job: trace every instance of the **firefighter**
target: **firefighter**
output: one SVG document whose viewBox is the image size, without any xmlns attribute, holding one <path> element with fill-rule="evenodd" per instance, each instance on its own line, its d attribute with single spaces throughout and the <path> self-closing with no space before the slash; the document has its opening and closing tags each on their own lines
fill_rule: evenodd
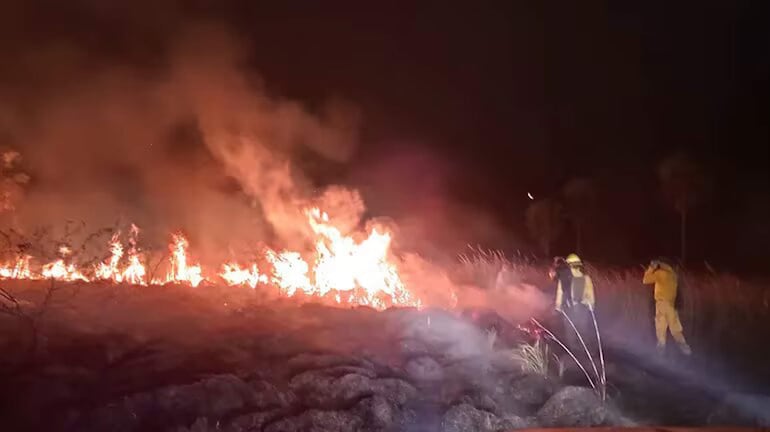
<svg viewBox="0 0 770 432">
<path fill-rule="evenodd" d="M 565 314 L 570 319 L 588 347 L 592 349 L 592 344 L 591 315 L 595 305 L 594 288 L 590 276 L 586 274 L 581 259 L 575 254 L 571 254 L 566 257 L 565 261 L 569 271 L 569 278 L 563 279 L 559 277 L 557 283 L 555 309 Z M 571 348 L 579 353 L 584 351 L 575 332 L 568 320 L 564 319 L 564 333 Z"/>
<path fill-rule="evenodd" d="M 687 343 L 683 333 L 683 328 L 675 304 L 678 286 L 678 277 L 671 265 L 662 260 L 652 260 L 645 272 L 643 278 L 643 284 L 654 284 L 655 316 L 654 320 L 655 324 L 658 352 L 662 354 L 665 350 L 667 338 L 667 330 L 671 332 L 672 337 L 677 343 L 683 354 L 691 356 L 691 348 Z"/>
</svg>

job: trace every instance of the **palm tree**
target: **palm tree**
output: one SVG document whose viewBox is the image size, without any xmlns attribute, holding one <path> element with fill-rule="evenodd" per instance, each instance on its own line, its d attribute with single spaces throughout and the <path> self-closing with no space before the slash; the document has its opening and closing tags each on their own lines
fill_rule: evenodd
<svg viewBox="0 0 770 432">
<path fill-rule="evenodd" d="M 527 209 L 525 216 L 527 228 L 532 236 L 538 243 L 542 251 L 546 256 L 550 256 L 550 251 L 552 243 L 560 235 L 563 228 L 562 205 L 558 202 L 549 198 L 533 202 Z"/>
<path fill-rule="evenodd" d="M 590 179 L 584 178 L 574 178 L 567 182 L 563 188 L 563 194 L 565 199 L 567 214 L 574 227 L 576 236 L 576 251 L 579 255 L 582 251 L 583 230 L 594 211 L 596 203 L 596 195 L 595 184 Z"/>
<path fill-rule="evenodd" d="M 683 266 L 686 261 L 687 253 L 686 247 L 688 214 L 698 201 L 705 185 L 705 179 L 701 166 L 686 154 L 680 152 L 672 155 L 663 160 L 658 167 L 658 173 L 664 195 L 680 216 L 680 256 Z"/>
</svg>

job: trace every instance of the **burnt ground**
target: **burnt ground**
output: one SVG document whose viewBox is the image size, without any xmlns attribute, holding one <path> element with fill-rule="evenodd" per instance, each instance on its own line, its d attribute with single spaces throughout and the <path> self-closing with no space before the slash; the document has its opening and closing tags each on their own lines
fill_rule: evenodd
<svg viewBox="0 0 770 432">
<path fill-rule="evenodd" d="M 609 400 L 602 404 L 572 366 L 561 376 L 544 376 L 524 371 L 506 351 L 525 337 L 514 325 L 496 317 L 472 322 L 453 312 L 437 310 L 392 309 L 380 312 L 367 308 L 338 308 L 262 297 L 260 292 L 241 288 L 197 287 L 62 286 L 46 301 L 45 282 L 5 287 L 31 303 L 24 307 L 37 318 L 35 338 L 27 321 L 7 316 L 0 318 L 2 345 L 0 364 L 0 414 L 4 431 L 416 431 L 490 431 L 532 427 L 654 425 L 767 424 L 767 398 L 734 394 L 735 388 L 717 378 L 696 359 L 655 358 L 613 329 L 606 335 Z M 492 349 L 484 329 L 494 323 L 501 335 Z"/>
</svg>

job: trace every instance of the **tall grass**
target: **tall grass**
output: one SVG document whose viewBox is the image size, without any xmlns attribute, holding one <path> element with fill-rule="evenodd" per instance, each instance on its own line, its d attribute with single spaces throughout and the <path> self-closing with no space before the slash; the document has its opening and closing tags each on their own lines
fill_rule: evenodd
<svg viewBox="0 0 770 432">
<path fill-rule="evenodd" d="M 550 375 L 554 367 L 557 375 L 562 377 L 564 370 L 564 366 L 560 359 L 556 354 L 551 352 L 548 344 L 544 343 L 542 339 L 537 339 L 532 343 L 523 343 L 514 348 L 511 352 L 511 356 L 513 360 L 520 364 L 523 370 L 529 372 L 546 376 Z"/>
<path fill-rule="evenodd" d="M 742 279 L 730 274 L 707 271 L 683 271 L 679 270 L 681 304 L 679 310 L 687 338 L 714 351 L 735 350 L 737 345 L 749 349 L 756 346 L 757 331 L 770 325 L 770 287 L 768 281 Z M 654 310 L 653 287 L 641 283 L 644 267 L 617 269 L 594 266 L 588 262 L 587 273 L 593 278 L 596 294 L 596 310 L 603 330 L 617 326 L 649 333 L 651 338 L 654 333 L 653 324 Z M 501 277 L 508 283 L 522 282 L 534 285 L 552 295 L 553 284 L 548 277 L 548 263 L 539 262 L 529 256 L 519 255 L 508 257 L 499 251 L 469 248 L 468 252 L 460 256 L 459 263 L 451 277 L 458 282 L 472 284 L 484 289 L 494 289 Z"/>
</svg>

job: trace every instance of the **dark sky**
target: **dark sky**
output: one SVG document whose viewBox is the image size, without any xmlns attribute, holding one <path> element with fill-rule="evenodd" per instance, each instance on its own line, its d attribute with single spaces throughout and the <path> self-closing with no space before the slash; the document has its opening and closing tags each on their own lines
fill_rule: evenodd
<svg viewBox="0 0 770 432">
<path fill-rule="evenodd" d="M 358 157 L 367 161 L 388 153 L 399 143 L 426 146 L 451 163 L 449 190 L 457 198 L 493 212 L 500 222 L 522 235 L 526 193 L 556 196 L 564 182 L 574 176 L 589 176 L 599 183 L 603 203 L 591 236 L 596 238 L 594 250 L 599 259 L 642 259 L 659 253 L 674 255 L 677 250 L 677 219 L 660 197 L 655 164 L 680 148 L 702 163 L 715 186 L 691 217 L 691 257 L 732 266 L 764 261 L 757 252 L 769 240 L 767 230 L 770 181 L 765 165 L 770 161 L 770 120 L 768 7 L 764 3 L 704 2 L 614 2 L 547 3 L 504 2 L 467 5 L 433 2 L 417 6 L 288 8 L 284 10 L 240 9 L 229 11 L 256 43 L 256 63 L 268 81 L 299 97 L 321 97 L 337 91 L 364 105 L 369 137 Z M 567 233 L 557 249 L 566 253 L 572 242 Z"/>
<path fill-rule="evenodd" d="M 336 95 L 359 103 L 365 115 L 364 139 L 352 163 L 320 176 L 322 181 L 345 180 L 370 191 L 387 188 L 366 175 L 378 162 L 405 152 L 423 152 L 446 165 L 441 188 L 456 201 L 487 212 L 511 233 L 492 245 L 509 249 L 529 246 L 523 219 L 529 190 L 539 197 L 558 196 L 565 181 L 576 176 L 590 177 L 598 184 L 600 209 L 587 230 L 586 252 L 598 261 L 629 263 L 659 254 L 675 255 L 678 243 L 678 220 L 660 196 L 655 165 L 667 155 L 682 149 L 704 165 L 713 187 L 691 216 L 691 258 L 742 270 L 767 269 L 764 247 L 769 244 L 770 163 L 770 35 L 767 2 L 658 2 L 512 2 L 364 2 L 194 2 L 105 5 L 95 2 L 40 4 L 28 2 L 13 11 L 22 30 L 10 44 L 23 48 L 30 40 L 62 37 L 87 45 L 94 55 L 142 64 L 149 69 L 162 57 L 159 41 L 188 20 L 204 18 L 220 22 L 250 41 L 254 68 L 262 76 L 272 92 L 314 104 Z M 376 212 L 404 213 L 407 190 L 378 200 L 367 197 Z M 555 251 L 566 253 L 574 241 L 568 231 L 557 243 Z M 410 179 L 416 187 L 432 179 L 412 173 Z"/>
</svg>

